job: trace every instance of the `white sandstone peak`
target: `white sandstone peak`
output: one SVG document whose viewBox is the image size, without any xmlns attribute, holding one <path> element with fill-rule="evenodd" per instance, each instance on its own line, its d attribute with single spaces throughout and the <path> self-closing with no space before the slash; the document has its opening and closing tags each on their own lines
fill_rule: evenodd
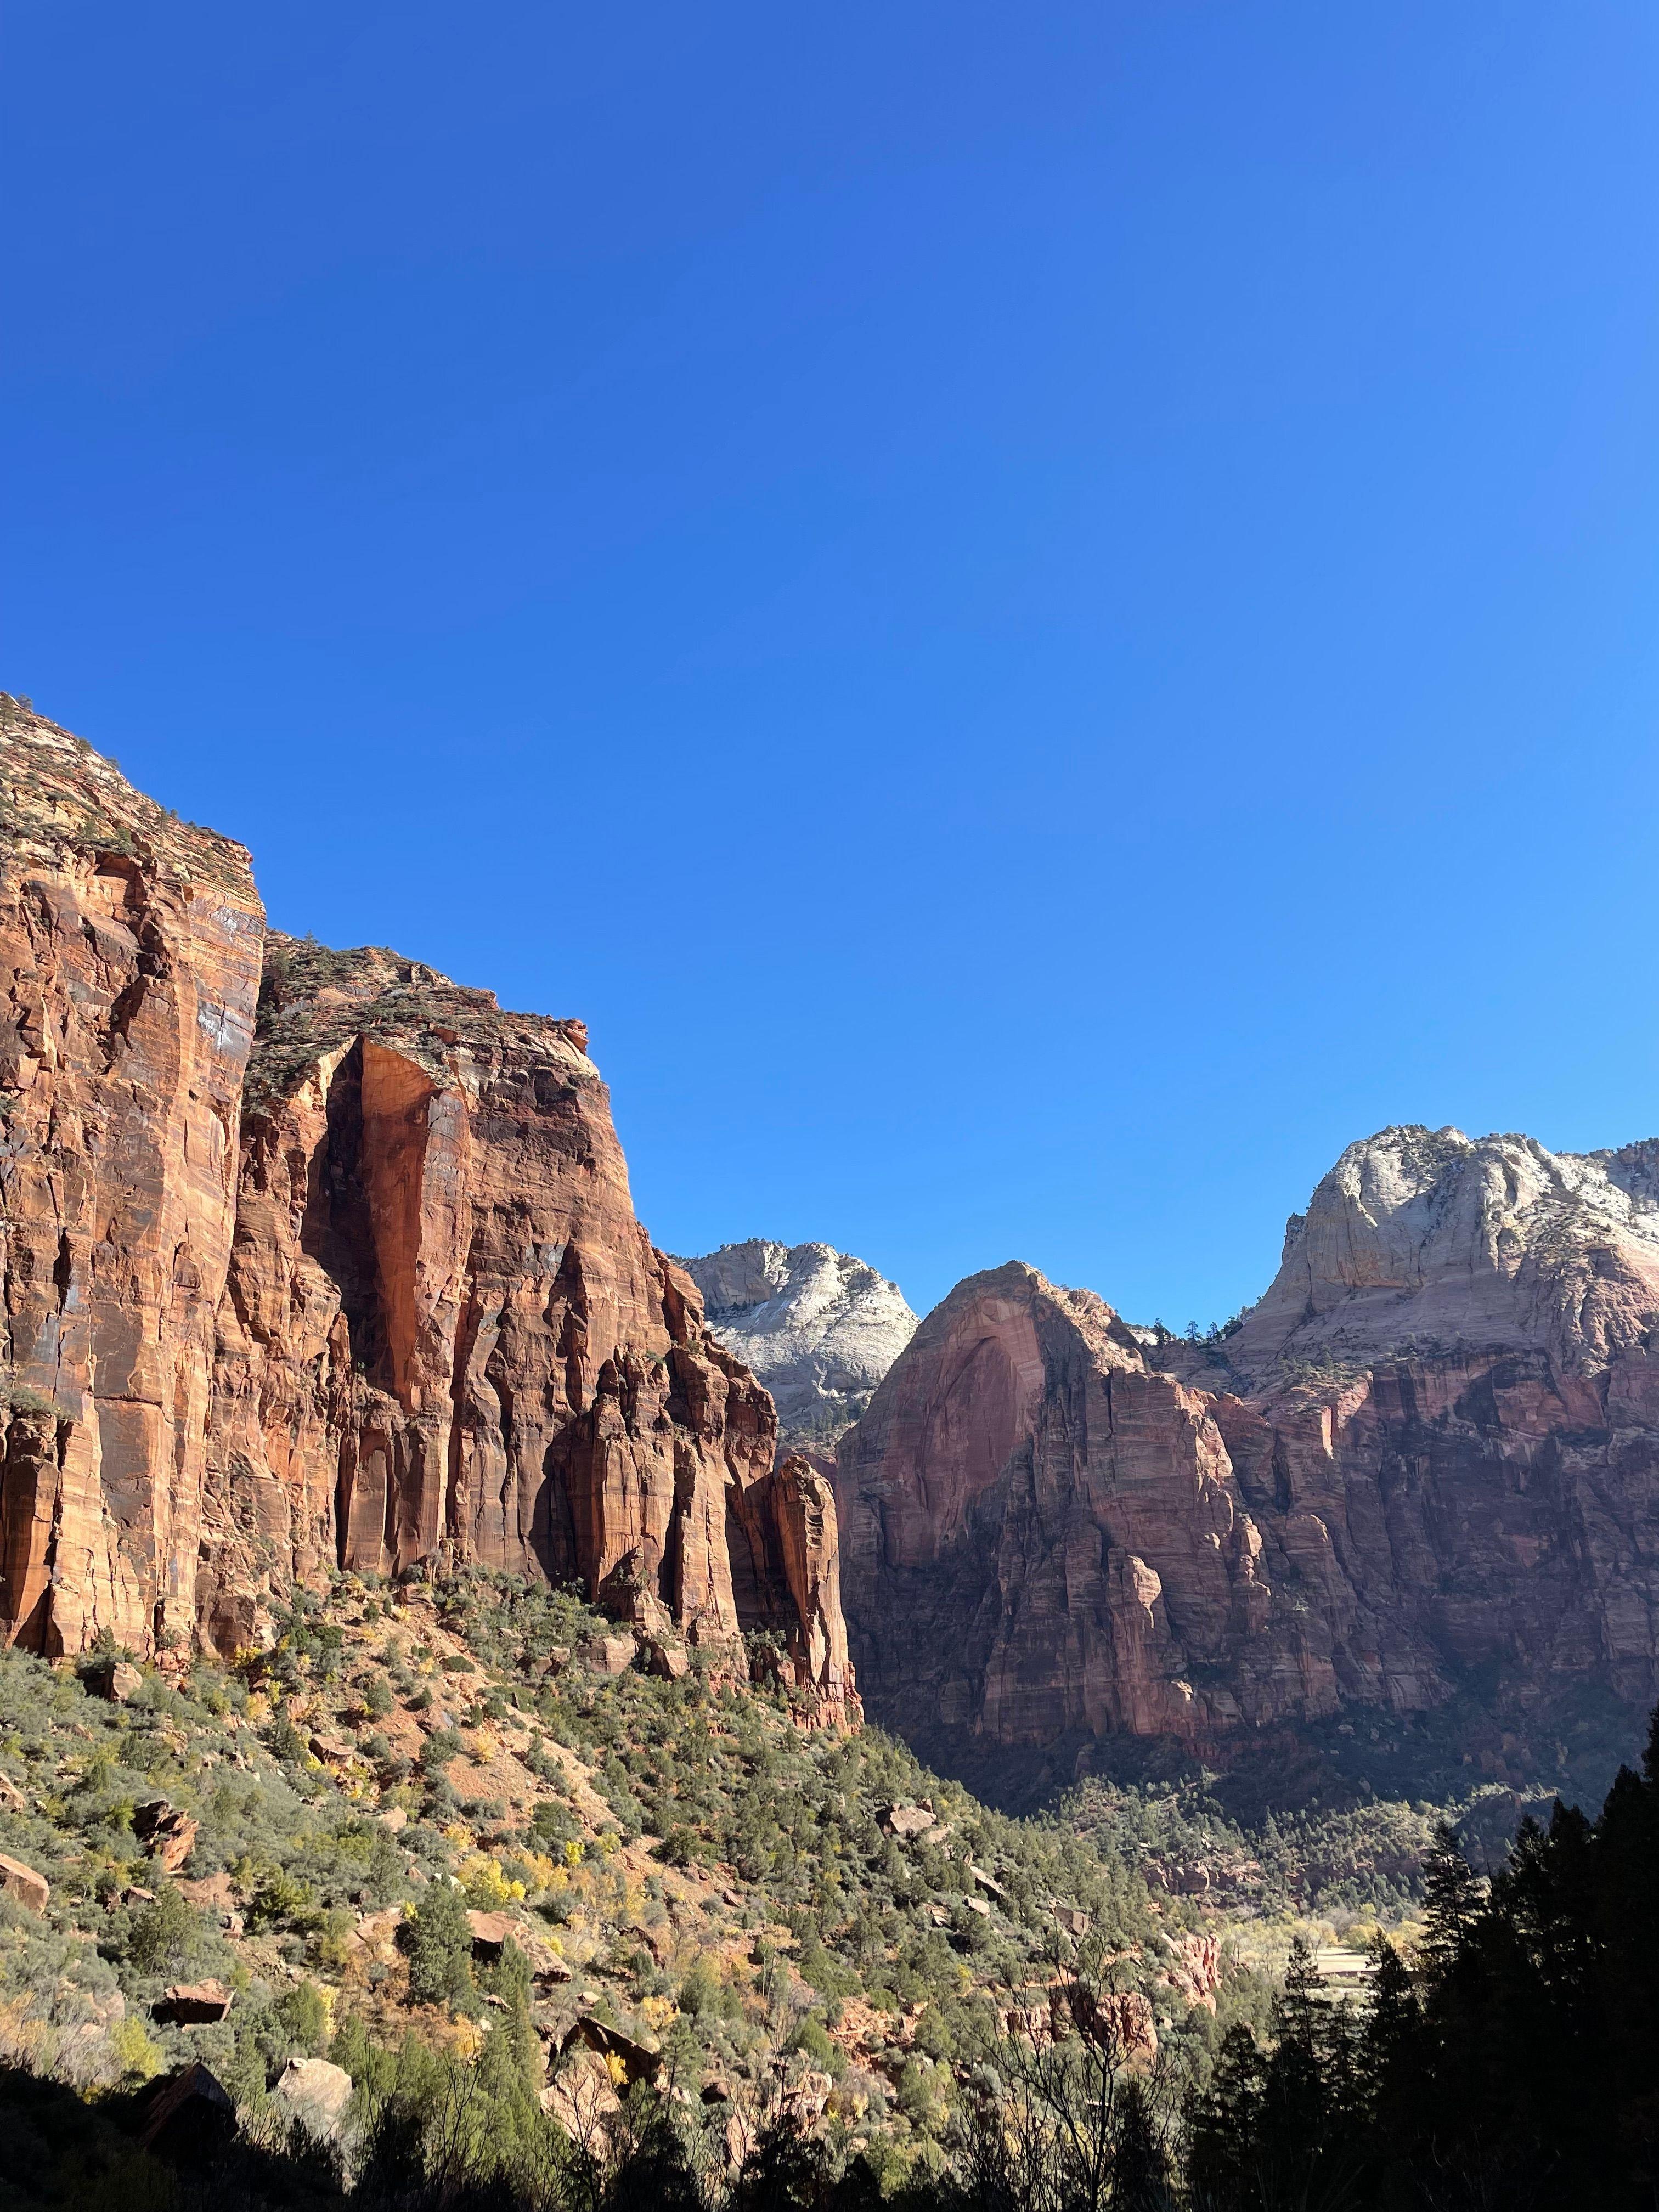
<svg viewBox="0 0 1659 2212">
<path fill-rule="evenodd" d="M 863 1261 L 819 1242 L 791 1246 L 753 1238 L 702 1256 L 678 1260 L 702 1294 L 708 1322 L 718 1339 L 746 1363 L 773 1395 L 785 1441 L 827 1445 L 860 1415 L 919 1323 L 898 1288 Z"/>
</svg>

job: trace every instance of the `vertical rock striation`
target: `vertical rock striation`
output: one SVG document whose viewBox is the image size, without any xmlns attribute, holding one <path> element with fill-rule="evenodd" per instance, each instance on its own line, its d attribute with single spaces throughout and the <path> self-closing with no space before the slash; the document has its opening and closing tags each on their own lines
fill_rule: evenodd
<svg viewBox="0 0 1659 2212">
<path fill-rule="evenodd" d="M 216 1299 L 225 1275 L 235 1209 L 238 1109 L 259 981 L 263 916 L 244 848 L 163 813 L 78 740 L 9 700 L 0 700 L 0 1234 L 3 1234 L 5 1446 L 0 1476 L 0 1607 L 8 1636 L 40 1651 L 79 1650 L 102 1631 L 137 1645 L 191 1632 Z"/>
<path fill-rule="evenodd" d="M 200 1632 L 223 1650 L 252 1640 L 291 1587 L 336 1566 L 390 1573 L 467 1563 L 576 1583 L 642 1628 L 714 1650 L 740 1674 L 751 1632 L 822 1718 L 858 1717 L 840 1609 L 834 1498 L 808 1468 L 775 1468 L 777 1418 L 764 1389 L 709 1333 L 692 1279 L 653 1249 L 633 1212 L 625 1165 L 581 1024 L 517 1014 L 380 949 L 342 953 L 266 933 L 244 848 L 167 817 L 76 739 L 14 702 L 0 702 L 5 808 L 0 883 L 0 1199 L 3 1199 L 6 1425 L 0 1480 L 0 1632 L 40 1650 L 80 1650 L 104 1630 L 143 1650 Z"/>
<path fill-rule="evenodd" d="M 773 1478 L 777 1420 L 769 1395 L 708 1330 L 695 1285 L 652 1246 L 632 1211 L 625 1165 L 581 1024 L 501 1012 L 493 999 L 375 948 L 340 954 L 273 935 L 245 1110 L 240 1208 L 221 1318 L 200 1607 L 210 1636 L 223 1647 L 247 1639 L 265 1597 L 329 1559 L 371 1572 L 462 1561 L 580 1583 L 651 1633 L 665 1626 L 740 1663 L 742 1635 L 763 1629 L 783 1634 L 802 1686 L 837 1711 L 853 1700 L 836 1589 L 835 1515 Z M 804 1548 L 823 1571 L 790 1578 L 786 1565 Z"/>
<path fill-rule="evenodd" d="M 1279 1275 L 1259 1304 L 1227 1336 L 1194 1345 L 1128 1328 L 1090 1293 L 1058 1291 L 1018 1265 L 968 1279 L 924 1323 L 839 1451 L 848 1607 L 860 1674 L 876 1711 L 917 1737 L 961 1727 L 1003 1746 L 1051 1743 L 1070 1733 L 1168 1735 L 1213 1745 L 1240 1730 L 1332 1717 L 1347 1707 L 1421 1712 L 1482 1681 L 1521 1710 L 1575 1682 L 1646 1702 L 1659 1683 L 1659 1144 L 1588 1156 L 1553 1155 L 1530 1139 L 1403 1127 L 1352 1146 L 1290 1227 Z"/>
</svg>

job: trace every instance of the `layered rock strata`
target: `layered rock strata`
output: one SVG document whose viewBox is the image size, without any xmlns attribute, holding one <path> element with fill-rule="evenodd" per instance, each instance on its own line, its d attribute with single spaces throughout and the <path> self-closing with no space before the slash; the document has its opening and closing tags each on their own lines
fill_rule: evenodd
<svg viewBox="0 0 1659 2212">
<path fill-rule="evenodd" d="M 817 1242 L 792 1246 L 756 1238 L 679 1262 L 699 1286 L 711 1329 L 764 1382 L 777 1407 L 781 1436 L 787 1444 L 817 1456 L 831 1453 L 837 1437 L 858 1419 L 919 1324 L 899 1289 L 865 1262 Z"/>
<path fill-rule="evenodd" d="M 841 1448 L 839 1483 L 854 1651 L 877 1712 L 916 1735 L 962 1727 L 1002 1745 L 1049 1743 L 1069 1733 L 1170 1735 L 1203 1744 L 1282 1721 L 1429 1710 L 1474 1683 L 1502 1680 L 1519 1704 L 1574 1681 L 1645 1702 L 1659 1686 L 1659 1145 L 1583 1157 L 1552 1155 L 1529 1139 L 1397 1128 L 1351 1148 L 1290 1227 L 1279 1275 L 1259 1304 L 1229 1336 L 1198 1346 L 1127 1328 L 1091 1293 L 1059 1291 L 1018 1265 L 969 1279 L 927 1319 Z"/>
<path fill-rule="evenodd" d="M 0 1627 L 45 1651 L 82 1650 L 103 1630 L 140 1650 L 200 1633 L 224 1650 L 253 1640 L 290 1589 L 336 1566 L 385 1574 L 469 1563 L 578 1583 L 650 1638 L 706 1647 L 740 1674 L 751 1632 L 822 1718 L 857 1717 L 840 1608 L 834 1498 L 809 1468 L 775 1466 L 777 1419 L 767 1392 L 707 1328 L 696 1284 L 653 1248 L 633 1212 L 625 1165 L 581 1024 L 503 1012 L 493 1000 L 379 948 L 342 953 L 266 932 L 243 848 L 170 821 L 73 738 L 13 705 L 3 725 L 9 830 L 0 890 L 0 981 L 9 984 L 13 1042 L 3 1075 L 7 1438 L 0 1487 Z"/>
</svg>

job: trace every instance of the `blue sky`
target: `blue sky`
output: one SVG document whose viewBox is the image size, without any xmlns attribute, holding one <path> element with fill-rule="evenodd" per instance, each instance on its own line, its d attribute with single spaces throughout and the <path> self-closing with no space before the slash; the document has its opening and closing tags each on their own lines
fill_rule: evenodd
<svg viewBox="0 0 1659 2212">
<path fill-rule="evenodd" d="M 1659 1133 L 1655 773 L 1659 679 L 1659 18 L 1640 3 L 1145 4 L 553 5 L 295 3 L 276 11 L 12 0 L 3 32 L 8 145 L 2 682 L 88 737 L 161 799 L 248 841 L 274 921 L 336 943 L 389 942 L 520 1006 L 586 1018 L 653 1234 L 684 1251 L 755 1233 L 828 1239 L 876 1261 L 925 1307 L 963 1273 L 1017 1255 L 1173 1326 L 1228 1313 L 1270 1276 L 1284 1220 L 1346 1141 L 1395 1119 L 1518 1130 L 1577 1149 Z"/>
</svg>

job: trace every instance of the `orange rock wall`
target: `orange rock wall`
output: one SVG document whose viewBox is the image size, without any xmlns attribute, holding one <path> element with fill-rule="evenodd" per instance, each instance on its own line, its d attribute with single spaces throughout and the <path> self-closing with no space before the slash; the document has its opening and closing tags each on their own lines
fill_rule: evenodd
<svg viewBox="0 0 1659 2212">
<path fill-rule="evenodd" d="M 191 1631 L 216 1305 L 229 1252 L 235 1206 L 238 1109 L 258 986 L 264 919 L 244 849 L 167 817 L 66 733 L 0 702 L 0 776 L 6 809 L 0 859 L 0 1218 L 3 1224 L 5 1446 L 0 1480 L 0 1599 L 8 1637 L 48 1653 L 82 1649 L 103 1630 L 135 1646 L 188 1638 Z"/>
<path fill-rule="evenodd" d="M 0 1477 L 0 1632 L 43 1650 L 79 1650 L 104 1629 L 141 1650 L 199 1632 L 225 1651 L 257 1639 L 290 1588 L 338 1565 L 380 1574 L 468 1563 L 580 1583 L 599 1600 L 744 1666 L 744 1634 L 772 1631 L 795 1682 L 825 1717 L 857 1717 L 840 1605 L 834 1500 L 818 1477 L 773 1469 L 777 1419 L 767 1393 L 708 1333 L 696 1286 L 654 1249 L 635 1218 L 606 1096 L 579 1024 L 513 1014 L 418 965 L 372 948 L 347 955 L 266 934 L 245 851 L 166 817 L 69 734 L 2 702 L 7 835 L 0 885 L 0 1187 L 4 1203 L 7 1425 Z"/>
</svg>

